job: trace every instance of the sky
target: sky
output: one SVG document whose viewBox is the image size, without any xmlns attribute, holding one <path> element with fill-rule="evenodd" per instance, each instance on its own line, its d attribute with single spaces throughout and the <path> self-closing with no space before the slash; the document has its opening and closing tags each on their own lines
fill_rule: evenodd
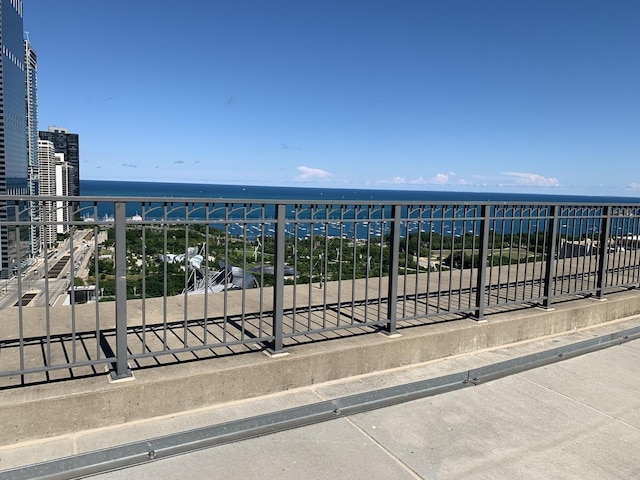
<svg viewBox="0 0 640 480">
<path fill-rule="evenodd" d="M 161 0 L 24 0 L 24 28 L 38 55 L 39 129 L 58 125 L 80 135 L 80 179 L 187 182 L 225 184 L 465 191 L 502 191 L 522 193 L 640 196 L 640 1 L 634 0 L 194 0 L 181 2 Z"/>
</svg>

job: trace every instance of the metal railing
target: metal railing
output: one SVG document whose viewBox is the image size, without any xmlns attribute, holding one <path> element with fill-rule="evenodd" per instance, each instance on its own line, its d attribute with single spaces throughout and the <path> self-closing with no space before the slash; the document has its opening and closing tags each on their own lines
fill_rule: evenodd
<svg viewBox="0 0 640 480">
<path fill-rule="evenodd" d="M 483 321 L 488 315 L 508 309 L 543 306 L 586 296 L 602 297 L 609 291 L 637 287 L 640 280 L 640 204 L 474 203 L 359 203 L 177 198 L 74 197 L 6 197 L 0 199 L 0 229 L 5 245 L 2 255 L 10 256 L 0 288 L 0 379 L 10 386 L 99 373 L 100 366 L 108 366 L 116 378 L 130 376 L 130 369 L 266 349 L 277 354 L 294 344 L 378 331 L 393 333 L 402 328 L 464 318 Z M 40 232 L 42 249 L 25 261 L 35 230 Z M 37 210 L 37 221 L 28 217 Z"/>
</svg>

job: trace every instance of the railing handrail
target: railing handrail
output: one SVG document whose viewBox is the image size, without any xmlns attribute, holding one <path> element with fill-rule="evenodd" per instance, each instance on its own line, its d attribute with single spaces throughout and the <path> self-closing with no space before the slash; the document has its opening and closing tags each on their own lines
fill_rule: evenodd
<svg viewBox="0 0 640 480">
<path fill-rule="evenodd" d="M 342 198 L 332 197 L 308 199 L 284 199 L 248 197 L 175 197 L 171 196 L 161 197 L 129 196 L 87 196 L 83 195 L 75 196 L 16 195 L 0 195 L 0 200 L 4 199 L 8 201 L 52 201 L 75 202 L 109 202 L 122 201 L 128 203 L 211 203 L 257 204 L 274 205 L 283 204 L 287 205 L 310 204 L 330 204 L 391 206 L 396 205 L 441 205 L 479 206 L 483 205 L 498 206 L 516 205 L 521 206 L 559 205 L 564 206 L 574 206 L 578 205 L 588 207 L 612 206 L 625 207 L 637 207 L 640 203 L 640 197 L 629 197 L 619 201 L 600 201 L 586 200 L 556 201 L 534 200 L 516 200 L 512 201 L 496 200 L 462 200 L 458 201 L 444 200 L 411 200 L 407 201 L 399 200 L 346 200 Z"/>
</svg>

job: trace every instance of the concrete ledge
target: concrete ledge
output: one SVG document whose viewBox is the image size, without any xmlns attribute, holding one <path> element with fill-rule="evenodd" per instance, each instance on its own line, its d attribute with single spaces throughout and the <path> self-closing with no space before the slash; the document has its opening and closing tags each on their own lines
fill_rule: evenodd
<svg viewBox="0 0 640 480">
<path fill-rule="evenodd" d="M 466 320 L 402 329 L 400 337 L 392 338 L 381 335 L 367 335 L 291 347 L 287 350 L 289 355 L 271 359 L 260 352 L 215 359 L 136 370 L 134 382 L 109 383 L 108 375 L 6 390 L 0 396 L 0 445 L 9 445 L 101 427 L 110 426 L 263 395 L 338 379 L 417 363 L 567 332 L 640 314 L 640 295 L 635 290 L 607 296 L 608 302 L 596 302 L 586 299 L 557 304 L 551 312 L 533 308 L 488 316 L 488 322 L 480 323 Z"/>
</svg>

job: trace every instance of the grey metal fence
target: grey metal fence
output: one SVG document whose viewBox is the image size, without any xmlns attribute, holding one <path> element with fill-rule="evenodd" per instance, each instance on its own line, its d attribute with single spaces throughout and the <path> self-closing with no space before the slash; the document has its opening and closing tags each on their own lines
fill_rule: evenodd
<svg viewBox="0 0 640 480">
<path fill-rule="evenodd" d="M 0 301 L 0 388 L 98 373 L 107 366 L 115 378 L 130 376 L 130 369 L 266 349 L 277 354 L 290 345 L 383 330 L 389 333 L 415 325 L 467 318 L 483 321 L 488 315 L 511 308 L 550 307 L 553 303 L 638 286 L 640 275 L 640 205 L 527 203 L 423 203 L 419 204 L 155 198 L 79 197 L 74 199 L 55 197 L 1 197 L 0 224 L 4 257 Z"/>
</svg>

